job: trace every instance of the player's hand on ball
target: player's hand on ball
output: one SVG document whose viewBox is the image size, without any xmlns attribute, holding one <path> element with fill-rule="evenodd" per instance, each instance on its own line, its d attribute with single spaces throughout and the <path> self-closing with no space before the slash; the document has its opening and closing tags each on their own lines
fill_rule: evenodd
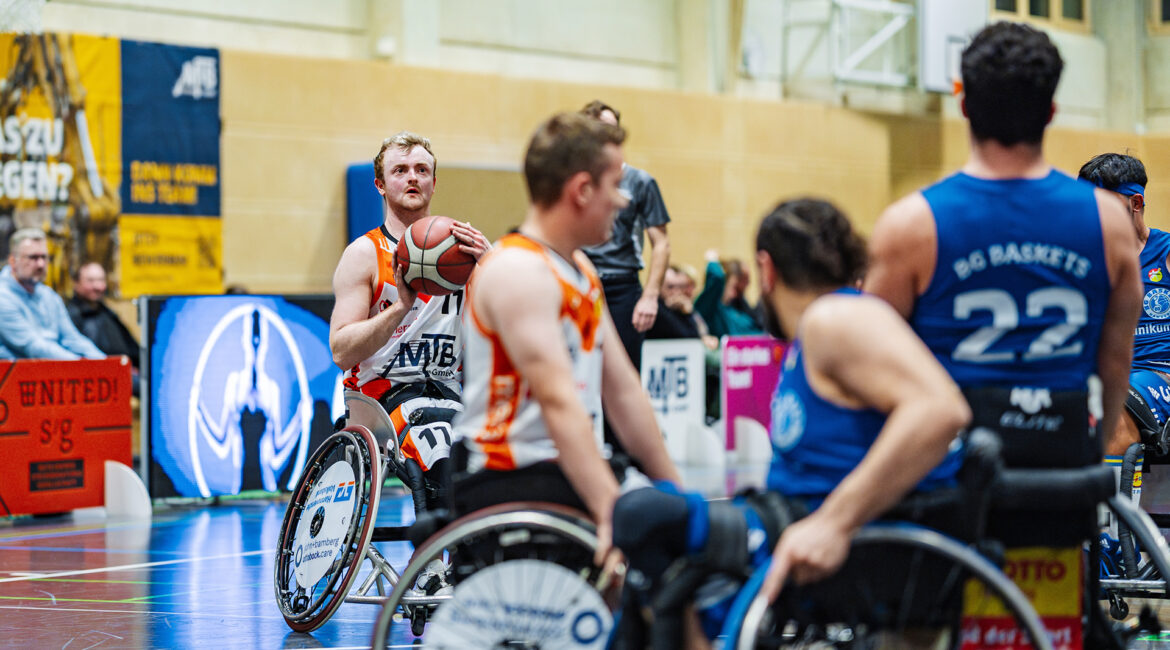
<svg viewBox="0 0 1170 650">
<path fill-rule="evenodd" d="M 409 306 L 413 305 L 417 298 L 418 292 L 411 288 L 409 284 L 405 279 L 405 266 L 400 263 L 395 265 L 395 284 L 398 294 L 399 302 Z"/>
<path fill-rule="evenodd" d="M 452 226 L 451 231 L 461 243 L 460 249 L 478 259 L 491 248 L 490 241 L 479 230 L 475 228 L 468 222 L 461 222 L 455 221 Z"/>
</svg>

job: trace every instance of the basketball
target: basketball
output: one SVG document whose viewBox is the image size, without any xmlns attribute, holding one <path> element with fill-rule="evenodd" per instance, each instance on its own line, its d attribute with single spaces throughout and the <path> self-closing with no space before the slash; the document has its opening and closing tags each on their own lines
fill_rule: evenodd
<svg viewBox="0 0 1170 650">
<path fill-rule="evenodd" d="M 444 216 L 431 216 L 418 221 L 407 228 L 397 246 L 396 259 L 404 268 L 404 279 L 414 291 L 431 295 L 444 295 L 457 291 L 465 285 L 476 264 L 476 259 L 459 248 L 460 243 L 451 230 L 455 220 Z"/>
</svg>

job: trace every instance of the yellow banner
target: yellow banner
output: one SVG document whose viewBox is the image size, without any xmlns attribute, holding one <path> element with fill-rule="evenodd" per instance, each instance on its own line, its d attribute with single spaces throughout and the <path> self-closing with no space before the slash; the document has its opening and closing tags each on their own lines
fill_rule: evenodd
<svg viewBox="0 0 1170 650">
<path fill-rule="evenodd" d="M 121 235 L 120 250 L 123 295 L 219 293 L 222 287 L 222 219 L 212 217 L 156 216 L 152 215 L 124 215 L 120 220 Z"/>
<path fill-rule="evenodd" d="M 13 103 L 0 105 L 0 240 L 0 253 L 7 253 L 7 236 L 18 228 L 37 228 L 48 234 L 51 260 L 47 283 L 62 292 L 68 287 L 71 272 L 87 261 L 97 261 L 107 268 L 113 267 L 115 230 L 120 209 L 119 190 L 122 162 L 120 40 L 83 35 L 51 34 L 36 37 L 0 34 L 0 73 L 3 77 L 3 95 Z"/>
<path fill-rule="evenodd" d="M 1004 573 L 1015 582 L 1029 599 L 1041 617 L 1076 617 L 1081 615 L 1081 592 L 1084 583 L 1083 550 L 1079 548 L 1058 548 L 1032 547 L 1008 550 L 1005 555 Z M 985 593 L 982 584 L 968 580 L 965 593 L 964 616 L 984 617 L 1008 615 L 998 598 Z"/>
</svg>

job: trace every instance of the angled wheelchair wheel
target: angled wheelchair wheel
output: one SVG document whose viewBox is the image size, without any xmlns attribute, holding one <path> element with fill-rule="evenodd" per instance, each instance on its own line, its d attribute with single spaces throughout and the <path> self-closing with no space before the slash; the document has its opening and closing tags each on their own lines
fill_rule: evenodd
<svg viewBox="0 0 1170 650">
<path fill-rule="evenodd" d="M 365 427 L 351 426 L 328 437 L 313 454 L 291 498 L 281 527 L 275 563 L 275 593 L 278 606 L 289 627 L 298 632 L 312 631 L 326 622 L 343 602 L 359 570 L 372 537 L 380 493 L 379 459 L 376 440 Z"/>
<path fill-rule="evenodd" d="M 392 621 L 398 613 L 412 620 L 412 631 L 417 635 L 426 621 L 426 646 L 436 648 L 501 647 L 550 648 L 604 648 L 611 630 L 620 588 L 613 574 L 593 565 L 593 557 L 597 544 L 593 526 L 583 513 L 557 505 L 541 503 L 517 503 L 484 509 L 454 521 L 427 540 L 415 553 L 382 610 L 374 629 L 372 647 L 385 648 Z M 445 581 L 452 587 L 448 595 L 424 596 L 411 591 L 424 567 L 445 556 L 451 565 Z"/>
<path fill-rule="evenodd" d="M 863 529 L 855 538 L 847 564 L 834 577 L 808 586 L 788 585 L 772 605 L 758 594 L 769 565 L 759 568 L 738 595 L 725 622 L 726 648 L 900 648 L 979 647 L 983 646 L 1052 648 L 1051 642 L 1032 606 L 1019 588 L 996 567 L 973 550 L 932 530 L 910 525 L 888 526 L 876 525 Z"/>
</svg>

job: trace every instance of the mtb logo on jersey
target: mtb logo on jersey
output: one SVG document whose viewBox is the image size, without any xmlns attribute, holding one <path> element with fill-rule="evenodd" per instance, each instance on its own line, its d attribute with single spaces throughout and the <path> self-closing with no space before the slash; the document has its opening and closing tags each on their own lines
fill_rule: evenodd
<svg viewBox="0 0 1170 650">
<path fill-rule="evenodd" d="M 386 376 L 392 369 L 411 368 L 426 368 L 432 376 L 443 378 L 454 377 L 458 360 L 456 354 L 456 336 L 448 334 L 438 334 L 422 333 L 417 341 L 402 342 L 397 353 L 382 370 L 381 375 Z"/>
<path fill-rule="evenodd" d="M 1161 287 L 1157 287 L 1147 292 L 1143 301 L 1144 312 L 1152 318 L 1163 319 L 1170 317 L 1170 290 Z"/>
<path fill-rule="evenodd" d="M 1157 267 L 1149 269 L 1147 276 L 1150 282 L 1159 282 L 1162 280 L 1163 276 L 1161 269 Z"/>
</svg>

